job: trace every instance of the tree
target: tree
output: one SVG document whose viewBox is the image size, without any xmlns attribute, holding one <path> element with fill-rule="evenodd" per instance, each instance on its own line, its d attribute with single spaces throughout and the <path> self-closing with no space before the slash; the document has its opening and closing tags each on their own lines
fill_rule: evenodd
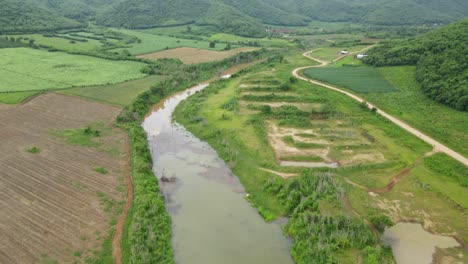
<svg viewBox="0 0 468 264">
<path fill-rule="evenodd" d="M 209 47 L 214 49 L 216 46 L 216 42 L 212 41 L 209 43 Z"/>
<path fill-rule="evenodd" d="M 191 25 L 190 27 L 188 24 L 186 31 L 187 33 L 191 33 L 192 31 Z"/>
</svg>

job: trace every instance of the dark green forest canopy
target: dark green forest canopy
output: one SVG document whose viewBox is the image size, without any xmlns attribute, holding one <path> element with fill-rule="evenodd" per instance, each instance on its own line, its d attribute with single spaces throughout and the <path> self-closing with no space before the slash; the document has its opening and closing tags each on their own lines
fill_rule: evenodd
<svg viewBox="0 0 468 264">
<path fill-rule="evenodd" d="M 332 22 L 337 21 L 342 21 L 375 25 L 417 25 L 439 23 L 445 24 L 468 16 L 468 1 L 464 0 L 355 0 L 23 0 L 19 1 L 7 0 L 0 0 L 1 7 L 0 28 L 4 31 L 15 29 L 20 29 L 24 31 L 53 30 L 60 28 L 76 27 L 77 21 L 96 23 L 103 26 L 135 28 L 145 28 L 195 23 L 201 25 L 210 25 L 222 32 L 231 33 L 245 36 L 260 37 L 266 36 L 265 25 L 295 26 L 304 26 L 313 20 Z"/>
<path fill-rule="evenodd" d="M 75 28 L 83 26 L 82 24 L 76 21 L 66 18 L 55 13 L 35 6 L 24 1 L 10 0 L 0 0 L 0 32 L 5 33 L 49 31 L 48 30 L 66 29 Z"/>
<path fill-rule="evenodd" d="M 450 25 L 433 32 L 412 39 L 389 42 L 384 44 L 369 51 L 369 55 L 363 62 L 375 66 L 417 65 L 416 79 L 420 83 L 424 93 L 428 96 L 436 101 L 463 111 L 468 111 L 468 19 Z"/>
</svg>

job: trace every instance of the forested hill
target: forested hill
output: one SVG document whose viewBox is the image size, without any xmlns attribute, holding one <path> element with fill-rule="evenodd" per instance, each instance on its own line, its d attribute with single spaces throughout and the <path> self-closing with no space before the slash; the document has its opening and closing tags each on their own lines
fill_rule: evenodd
<svg viewBox="0 0 468 264">
<path fill-rule="evenodd" d="M 463 111 L 468 111 L 468 19 L 450 25 L 433 32 L 424 35 L 420 37 L 407 40 L 390 42 L 377 47 L 369 51 L 369 55 L 364 61 L 365 63 L 376 66 L 413 65 L 417 65 L 416 77 L 426 95 L 439 102 Z"/>
<path fill-rule="evenodd" d="M 74 28 L 82 26 L 82 24 L 76 21 L 66 18 L 55 13 L 38 7 L 34 5 L 21 0 L 0 0 L 0 33 L 21 32 L 32 32 L 50 30 Z"/>
<path fill-rule="evenodd" d="M 364 0 L 263 0 L 272 5 L 292 13 L 304 15 L 311 19 L 323 21 L 349 21 L 358 23 L 362 23 L 382 25 L 406 25 L 436 23 L 444 23 L 453 22 L 460 19 L 468 17 L 468 1 L 464 0 Z"/>
<path fill-rule="evenodd" d="M 380 25 L 414 25 L 438 23 L 447 23 L 468 17 L 468 1 L 464 0 L 316 0 L 22 0 L 18 1 L 10 0 L 0 0 L 1 7 L 0 29 L 24 28 L 26 32 L 29 28 L 54 30 L 60 25 L 67 27 L 74 25 L 72 21 L 90 22 L 105 26 L 135 28 L 143 28 L 194 23 L 201 25 L 211 25 L 224 32 L 248 36 L 266 36 L 264 25 L 300 26 L 307 25 L 310 20 L 329 21 L 342 21 Z"/>
</svg>

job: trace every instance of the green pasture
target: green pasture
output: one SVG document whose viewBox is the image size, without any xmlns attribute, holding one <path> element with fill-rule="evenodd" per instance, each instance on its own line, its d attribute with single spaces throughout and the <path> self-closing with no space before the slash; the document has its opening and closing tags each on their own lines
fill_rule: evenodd
<svg viewBox="0 0 468 264">
<path fill-rule="evenodd" d="M 460 111 L 454 109 L 436 102 L 427 97 L 421 90 L 415 79 L 416 68 L 411 66 L 404 66 L 402 67 L 387 67 L 377 68 L 377 71 L 395 88 L 395 92 L 388 93 L 383 96 L 379 93 L 364 93 L 360 95 L 367 100 L 375 104 L 380 108 L 413 126 L 464 155 L 468 157 L 468 133 L 468 113 Z"/>
<path fill-rule="evenodd" d="M 145 65 L 143 63 L 128 61 L 111 61 L 88 56 L 71 55 L 59 52 L 51 52 L 26 48 L 15 48 L 11 49 L 0 49 L 0 80 L 0 92 L 30 91 L 60 89 L 81 86 L 101 85 L 106 84 L 118 83 L 133 79 L 141 78 L 147 75 L 140 72 L 141 68 Z"/>
<path fill-rule="evenodd" d="M 237 36 L 232 34 L 220 33 L 216 34 L 215 34 L 208 38 L 208 40 L 212 41 L 216 41 L 234 43 L 258 43 L 260 46 L 265 47 L 277 47 L 279 48 L 288 46 L 292 45 L 290 42 L 284 39 L 270 38 L 253 38 Z"/>
<path fill-rule="evenodd" d="M 324 67 L 322 68 L 313 68 L 305 70 L 304 73 L 307 77 L 333 84 L 361 93 L 386 93 L 395 91 L 395 89 L 384 77 L 377 69 L 369 67 Z"/>
<path fill-rule="evenodd" d="M 176 48 L 183 47 L 188 47 L 211 50 L 223 50 L 226 46 L 226 44 L 220 44 L 218 43 L 214 49 L 210 49 L 209 45 L 209 41 L 205 41 L 185 39 L 153 34 L 145 32 L 123 29 L 113 29 L 116 31 L 127 35 L 134 36 L 141 40 L 140 42 L 129 44 L 129 47 L 117 49 L 113 51 L 120 51 L 126 48 L 131 54 L 136 55 L 154 52 L 163 50 Z"/>
<path fill-rule="evenodd" d="M 159 82 L 166 77 L 156 75 L 152 75 L 147 77 L 116 84 L 103 85 L 99 86 L 81 87 L 61 90 L 60 92 L 65 94 L 74 95 L 91 99 L 120 106 L 126 106 L 133 102 L 139 94 L 150 89 L 151 86 Z M 0 98 L 1 101 L 1 95 Z"/>
</svg>

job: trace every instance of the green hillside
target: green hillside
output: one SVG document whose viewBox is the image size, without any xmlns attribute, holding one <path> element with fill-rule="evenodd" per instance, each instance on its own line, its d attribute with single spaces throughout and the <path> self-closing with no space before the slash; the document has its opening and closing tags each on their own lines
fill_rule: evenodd
<svg viewBox="0 0 468 264">
<path fill-rule="evenodd" d="M 369 51 L 369 56 L 363 62 L 375 66 L 417 65 L 416 79 L 420 83 L 424 93 L 434 100 L 441 103 L 463 111 L 468 111 L 468 19 L 442 28 L 434 32 L 429 33 L 417 38 L 400 41 L 389 42 L 382 45 Z"/>
<path fill-rule="evenodd" d="M 346 21 L 362 23 L 368 23 L 380 25 L 404 25 L 434 23 L 446 23 L 455 21 L 468 16 L 468 2 L 461 0 L 449 0 L 445 1 L 427 0 L 397 0 L 393 1 L 381 0 L 330 0 L 326 1 L 322 0 L 263 0 L 274 6 L 294 13 L 303 15 L 315 20 L 326 21 Z"/>
<path fill-rule="evenodd" d="M 47 31 L 61 29 L 76 28 L 82 26 L 82 24 L 76 21 L 63 17 L 52 12 L 35 6 L 24 1 L 6 0 L 0 0 L 0 32 L 4 33 L 17 32 L 28 32 Z"/>
<path fill-rule="evenodd" d="M 17 30 L 34 31 L 76 27 L 77 21 L 95 23 L 102 26 L 119 27 L 137 29 L 166 26 L 183 25 L 191 23 L 213 26 L 221 32 L 253 37 L 262 37 L 267 36 L 263 25 L 298 26 L 304 26 L 313 20 L 329 22 L 345 22 L 362 23 L 374 25 L 415 25 L 439 23 L 449 23 L 468 16 L 468 2 L 463 0 L 448 0 L 443 2 L 434 0 L 397 0 L 393 1 L 381 0 L 250 0 L 173 0 L 169 1 L 155 0 L 23 0 L 19 2 L 11 0 L 0 0 L 2 7 L 0 21 L 0 27 L 5 31 L 13 29 Z"/>
</svg>

